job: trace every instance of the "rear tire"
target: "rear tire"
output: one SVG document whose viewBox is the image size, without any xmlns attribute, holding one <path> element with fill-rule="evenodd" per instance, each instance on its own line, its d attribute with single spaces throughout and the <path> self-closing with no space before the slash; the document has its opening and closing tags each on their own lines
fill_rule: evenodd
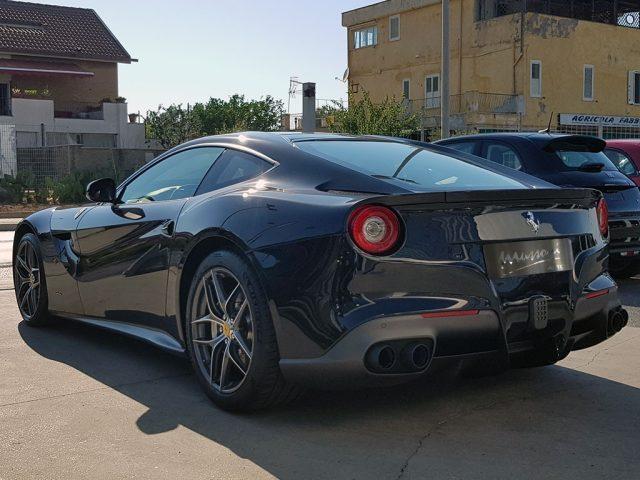
<svg viewBox="0 0 640 480">
<path fill-rule="evenodd" d="M 20 239 L 13 262 L 13 277 L 17 303 L 22 318 L 29 326 L 43 326 L 51 323 L 52 319 L 48 311 L 48 299 L 46 285 L 46 277 L 44 271 L 39 239 L 33 234 L 28 232 Z"/>
<path fill-rule="evenodd" d="M 202 261 L 195 274 L 188 294 L 185 325 L 187 346 L 190 359 L 200 385 L 215 404 L 227 410 L 240 411 L 268 408 L 291 401 L 299 395 L 299 388 L 286 382 L 279 368 L 279 352 L 274 329 L 266 298 L 256 275 L 246 261 L 236 254 L 229 251 L 221 251 L 210 254 Z"/>
</svg>

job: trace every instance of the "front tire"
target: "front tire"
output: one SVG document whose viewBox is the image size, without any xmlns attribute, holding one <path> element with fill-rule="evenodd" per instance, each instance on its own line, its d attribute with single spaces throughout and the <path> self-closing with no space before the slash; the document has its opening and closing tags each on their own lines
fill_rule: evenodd
<svg viewBox="0 0 640 480">
<path fill-rule="evenodd" d="M 187 301 L 186 322 L 186 336 L 188 352 L 198 380 L 208 396 L 219 406 L 228 410 L 251 410 L 269 407 L 289 401 L 297 396 L 299 389 L 286 383 L 279 369 L 279 353 L 274 329 L 266 299 L 256 275 L 246 261 L 233 252 L 219 251 L 208 256 L 202 261 L 193 278 Z"/>
<path fill-rule="evenodd" d="M 48 311 L 48 300 L 44 270 L 39 241 L 33 233 L 27 233 L 20 239 L 13 262 L 13 277 L 17 303 L 22 318 L 29 326 L 42 326 L 51 323 L 51 317 Z"/>
</svg>

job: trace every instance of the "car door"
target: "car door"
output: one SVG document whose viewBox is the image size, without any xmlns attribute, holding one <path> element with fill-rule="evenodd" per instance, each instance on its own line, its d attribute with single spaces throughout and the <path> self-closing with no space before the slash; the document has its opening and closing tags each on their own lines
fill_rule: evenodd
<svg viewBox="0 0 640 480">
<path fill-rule="evenodd" d="M 640 174 L 634 162 L 631 157 L 621 150 L 616 148 L 608 147 L 604 151 L 605 154 L 623 174 L 627 175 L 635 184 L 640 186 Z"/>
<path fill-rule="evenodd" d="M 101 204 L 86 212 L 78 224 L 77 233 L 79 247 L 78 288 L 86 316 L 97 318 L 143 324 L 152 327 L 161 328 L 165 316 L 168 267 L 175 226 L 181 210 L 188 199 L 195 194 L 204 177 L 225 149 L 217 147 L 196 147 L 178 152 L 155 163 L 143 171 L 118 190 L 118 201 L 114 204 Z"/>
</svg>

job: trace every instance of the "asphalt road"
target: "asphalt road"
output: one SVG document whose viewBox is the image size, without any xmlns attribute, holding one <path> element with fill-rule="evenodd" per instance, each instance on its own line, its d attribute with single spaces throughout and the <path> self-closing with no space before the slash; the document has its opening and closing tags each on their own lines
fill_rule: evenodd
<svg viewBox="0 0 640 480">
<path fill-rule="evenodd" d="M 572 354 L 557 366 L 526 370 L 513 370 L 495 378 L 465 379 L 454 370 L 443 371 L 426 382 L 394 389 L 347 392 L 312 392 L 291 407 L 248 415 L 232 415 L 216 409 L 201 392 L 185 361 L 138 342 L 68 321 L 42 330 L 21 324 L 12 291 L 3 291 L 0 283 L 0 479 L 90 478 L 95 479 L 144 478 L 226 479 L 263 478 L 303 479 L 542 478 L 637 478 L 640 464 L 640 329 L 631 327 L 599 346 Z M 635 325 L 640 325 L 640 279 L 623 283 L 621 296 L 629 308 Z"/>
</svg>

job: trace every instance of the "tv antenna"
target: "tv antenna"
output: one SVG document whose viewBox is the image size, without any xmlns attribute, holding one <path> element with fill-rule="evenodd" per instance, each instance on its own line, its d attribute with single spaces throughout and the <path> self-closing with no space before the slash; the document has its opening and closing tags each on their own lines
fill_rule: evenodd
<svg viewBox="0 0 640 480">
<path fill-rule="evenodd" d="M 292 98 L 296 98 L 295 97 L 298 91 L 300 85 L 302 85 L 302 82 L 300 82 L 297 76 L 291 76 L 289 82 L 288 100 L 288 104 L 287 113 L 290 114 L 290 107 Z"/>
</svg>

